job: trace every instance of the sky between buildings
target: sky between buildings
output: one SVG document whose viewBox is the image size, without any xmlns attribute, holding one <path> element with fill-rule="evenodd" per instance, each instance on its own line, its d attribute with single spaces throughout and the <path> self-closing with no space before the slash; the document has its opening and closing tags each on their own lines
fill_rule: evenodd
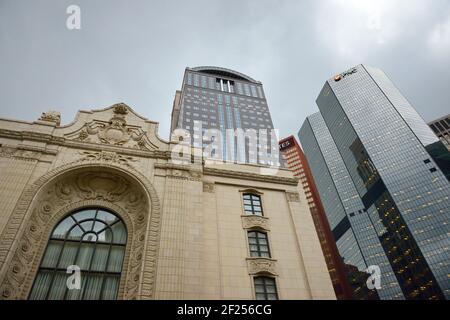
<svg viewBox="0 0 450 320">
<path fill-rule="evenodd" d="M 318 111 L 315 101 L 325 81 L 332 76 L 360 63 L 382 68 L 427 122 L 450 112 L 450 0 L 322 0 L 318 1 L 242 0 L 139 1 L 101 0 L 0 0 L 0 92 L 1 102 L 0 117 L 20 119 L 30 121 L 36 120 L 44 110 L 59 110 L 62 114 L 62 124 L 70 123 L 79 109 L 100 109 L 124 101 L 142 116 L 160 123 L 159 135 L 168 140 L 172 104 L 175 90 L 180 89 L 185 67 L 209 65 L 234 69 L 262 82 L 265 90 L 275 127 L 279 129 L 282 137 L 297 133 L 306 116 Z M 74 4 L 81 8 L 81 30 L 70 30 L 66 28 L 67 7 Z"/>
</svg>

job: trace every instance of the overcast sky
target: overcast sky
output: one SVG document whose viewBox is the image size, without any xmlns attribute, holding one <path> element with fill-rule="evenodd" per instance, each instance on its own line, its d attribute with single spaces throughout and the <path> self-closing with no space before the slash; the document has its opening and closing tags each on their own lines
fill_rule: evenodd
<svg viewBox="0 0 450 320">
<path fill-rule="evenodd" d="M 306 116 L 317 111 L 315 100 L 326 79 L 355 65 L 362 63 L 382 68 L 427 122 L 450 112 L 450 0 L 340 0 L 300 1 L 229 0 L 181 1 L 44 0 L 0 0 L 0 92 L 1 102 L 0 117 L 15 118 L 30 121 L 37 119 L 44 110 L 61 110 L 63 125 L 72 122 L 78 109 L 100 109 L 124 101 L 142 116 L 160 123 L 159 135 L 167 139 L 169 135 L 171 108 L 175 91 L 180 88 L 185 67 L 205 65 L 221 66 L 242 72 L 263 83 L 275 127 L 280 129 L 281 136 L 297 133 Z M 66 26 L 66 7 L 76 3 L 81 9 L 81 30 L 68 30 Z"/>
</svg>

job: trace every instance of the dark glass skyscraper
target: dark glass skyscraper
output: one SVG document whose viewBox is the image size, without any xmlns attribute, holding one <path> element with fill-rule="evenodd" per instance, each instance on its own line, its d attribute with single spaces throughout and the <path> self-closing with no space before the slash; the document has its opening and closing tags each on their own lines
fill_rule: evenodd
<svg viewBox="0 0 450 320">
<path fill-rule="evenodd" d="M 249 162 L 248 158 L 255 158 L 261 164 L 267 164 L 261 156 L 259 147 L 269 146 L 268 154 L 275 150 L 278 155 L 278 140 L 274 141 L 274 146 L 271 148 L 269 131 L 266 138 L 261 135 L 255 146 L 251 146 L 252 141 L 241 136 L 231 138 L 226 134 L 226 129 L 253 129 L 257 131 L 262 130 L 273 130 L 273 124 L 261 82 L 257 81 L 246 75 L 229 69 L 208 66 L 204 67 L 186 68 L 181 91 L 176 91 L 172 114 L 171 131 L 177 128 L 183 128 L 190 132 L 193 146 L 205 148 L 209 141 L 203 141 L 200 147 L 196 141 L 207 129 L 215 129 L 221 132 L 223 138 L 223 159 L 235 162 Z"/>
<path fill-rule="evenodd" d="M 441 299 L 450 297 L 449 265 L 450 229 L 450 184 L 443 172 L 447 164 L 436 157 L 434 150 L 439 149 L 440 157 L 443 145 L 415 110 L 381 70 L 363 65 L 359 65 L 327 81 L 317 99 L 320 113 L 307 118 L 299 133 L 300 138 L 340 251 L 345 262 L 362 269 L 367 265 L 378 265 L 381 270 L 381 288 L 376 290 L 381 299 L 403 298 L 410 299 Z"/>
</svg>

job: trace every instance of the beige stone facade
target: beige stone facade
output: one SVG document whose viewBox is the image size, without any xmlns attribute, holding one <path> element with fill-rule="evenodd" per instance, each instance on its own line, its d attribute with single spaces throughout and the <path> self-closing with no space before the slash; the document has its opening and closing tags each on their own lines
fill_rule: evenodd
<svg viewBox="0 0 450 320">
<path fill-rule="evenodd" d="M 171 151 L 176 144 L 162 140 L 157 134 L 157 123 L 144 119 L 123 103 L 102 110 L 80 111 L 72 123 L 61 127 L 59 113 L 44 113 L 40 119 L 32 123 L 13 120 L 0 119 L 0 272 L 0 299 L 27 299 L 35 278 L 50 235 L 56 224 L 69 213 L 81 208 L 97 207 L 106 209 L 118 215 L 124 222 L 128 231 L 126 248 L 118 295 L 118 299 L 255 299 L 253 276 L 264 275 L 274 278 L 279 299 L 335 299 L 334 293 L 303 190 L 289 171 L 280 170 L 274 174 L 263 174 L 259 166 L 227 164 L 212 164 L 199 161 L 189 164 L 174 164 L 171 160 Z M 250 258 L 247 230 L 264 230 L 268 235 L 271 258 Z M 242 196 L 245 192 L 261 196 L 264 217 L 244 215 Z"/>
</svg>

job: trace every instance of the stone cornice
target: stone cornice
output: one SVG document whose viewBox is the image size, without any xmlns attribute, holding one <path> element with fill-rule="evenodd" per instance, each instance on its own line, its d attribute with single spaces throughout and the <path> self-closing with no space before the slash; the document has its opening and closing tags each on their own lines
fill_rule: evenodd
<svg viewBox="0 0 450 320">
<path fill-rule="evenodd" d="M 298 178 L 291 178 L 275 176 L 265 175 L 255 173 L 251 173 L 238 171 L 227 170 L 214 168 L 210 168 L 204 167 L 204 175 L 220 176 L 221 177 L 240 179 L 265 182 L 271 183 L 288 185 L 293 186 L 298 186 Z"/>
<path fill-rule="evenodd" d="M 97 151 L 104 150 L 102 151 L 116 152 L 130 156 L 135 156 L 149 158 L 169 159 L 171 154 L 170 151 L 150 150 L 151 151 L 133 149 L 119 146 L 107 145 L 101 145 L 94 143 L 74 141 L 68 140 L 62 137 L 58 137 L 48 134 L 26 131 L 17 131 L 4 129 L 0 129 L 0 137 L 11 138 L 19 140 L 27 140 L 39 142 L 71 148 L 76 148 L 86 150 Z"/>
</svg>

